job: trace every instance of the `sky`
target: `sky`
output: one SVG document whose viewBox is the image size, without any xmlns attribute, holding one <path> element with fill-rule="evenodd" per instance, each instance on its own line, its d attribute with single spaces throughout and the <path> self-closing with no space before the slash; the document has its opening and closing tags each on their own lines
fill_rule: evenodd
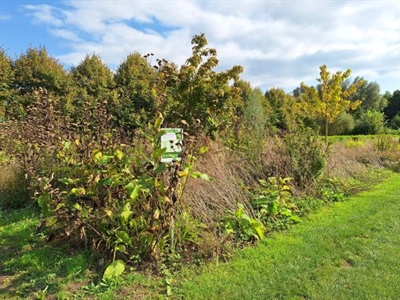
<svg viewBox="0 0 400 300">
<path fill-rule="evenodd" d="M 359 76 L 370 82 L 378 82 L 382 93 L 388 91 L 392 93 L 400 88 L 400 0 L 227 0 L 62 0 L 0 0 L 0 45 L 11 58 L 15 59 L 29 48 L 46 47 L 49 55 L 57 59 L 67 69 L 78 64 L 88 55 L 97 54 L 112 70 L 116 69 L 129 54 L 136 52 L 143 54 L 154 53 L 154 58 L 164 58 L 180 66 L 191 56 L 191 40 L 194 35 L 204 33 L 211 48 L 216 48 L 219 61 L 218 71 L 224 71 L 238 64 L 245 68 L 241 78 L 264 91 L 276 87 L 291 93 L 302 82 L 316 86 L 320 66 L 326 64 L 330 72 L 352 70 L 352 78 Z"/>
</svg>

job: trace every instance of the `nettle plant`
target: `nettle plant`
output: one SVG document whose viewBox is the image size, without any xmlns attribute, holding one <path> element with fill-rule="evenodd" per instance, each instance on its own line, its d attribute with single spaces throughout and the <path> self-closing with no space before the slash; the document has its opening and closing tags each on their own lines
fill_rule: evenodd
<svg viewBox="0 0 400 300">
<path fill-rule="evenodd" d="M 106 148 L 91 140 L 77 139 L 73 141 L 63 141 L 57 156 L 59 160 L 58 169 L 51 176 L 38 178 L 40 193 L 37 200 L 45 216 L 43 223 L 50 238 L 67 238 L 71 242 L 111 254 L 113 260 L 120 259 L 126 262 L 138 263 L 144 261 L 159 261 L 163 253 L 180 251 L 179 247 L 183 247 L 182 237 L 175 235 L 175 220 L 182 209 L 181 198 L 188 178 L 202 178 L 210 181 L 209 176 L 194 171 L 193 166 L 194 157 L 185 153 L 182 160 L 169 163 L 161 162 L 161 158 L 167 148 L 161 148 L 161 137 L 165 132 L 161 128 L 163 119 L 162 114 L 142 132 L 142 140 L 138 139 L 134 147 L 125 144 L 109 143 Z M 106 133 L 103 138 L 111 138 L 111 133 Z"/>
</svg>

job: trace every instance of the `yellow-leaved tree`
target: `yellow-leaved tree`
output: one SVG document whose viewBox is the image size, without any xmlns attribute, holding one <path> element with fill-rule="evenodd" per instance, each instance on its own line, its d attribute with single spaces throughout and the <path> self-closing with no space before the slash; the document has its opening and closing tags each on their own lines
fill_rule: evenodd
<svg viewBox="0 0 400 300">
<path fill-rule="evenodd" d="M 309 87 L 305 84 L 301 82 L 301 88 L 302 92 L 301 97 L 305 104 L 304 106 L 307 111 L 314 115 L 323 118 L 325 125 L 325 143 L 327 144 L 328 140 L 329 126 L 337 117 L 342 112 L 356 109 L 362 102 L 358 100 L 354 101 L 349 100 L 351 97 L 364 82 L 361 80 L 352 84 L 345 89 L 342 88 L 342 83 L 351 75 L 351 68 L 344 72 L 338 71 L 332 75 L 327 69 L 327 65 L 322 65 L 320 68 L 320 78 L 316 78 L 319 83 L 318 88 L 313 87 Z"/>
</svg>

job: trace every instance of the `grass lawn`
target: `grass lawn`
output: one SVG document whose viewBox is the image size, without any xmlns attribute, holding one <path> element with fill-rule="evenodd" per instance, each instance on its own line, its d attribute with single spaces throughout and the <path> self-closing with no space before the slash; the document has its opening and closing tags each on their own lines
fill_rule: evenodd
<svg viewBox="0 0 400 300">
<path fill-rule="evenodd" d="M 347 299 L 398 299 L 400 294 L 400 175 L 396 174 L 374 187 L 371 191 L 363 192 L 346 201 L 323 208 L 320 212 L 309 216 L 303 223 L 292 228 L 288 232 L 275 234 L 256 246 L 239 251 L 229 263 L 210 263 L 202 268 L 186 269 L 169 277 L 168 281 L 143 275 L 133 271 L 125 275 L 117 282 L 108 286 L 93 284 L 98 281 L 99 270 L 94 269 L 93 255 L 70 250 L 67 245 L 54 245 L 47 243 L 39 236 L 35 235 L 35 228 L 39 221 L 37 214 L 33 209 L 16 210 L 11 212 L 0 212 L 0 299 L 165 299 L 167 291 L 172 292 L 168 299 Z"/>
<path fill-rule="evenodd" d="M 337 203 L 309 217 L 309 220 L 285 233 L 277 234 L 253 248 L 243 250 L 229 263 L 217 265 L 211 264 L 198 274 L 192 271 L 183 272 L 175 281 L 174 294 L 176 298 L 189 299 L 344 299 L 399 299 L 400 295 L 400 176 L 396 175 L 368 191 L 352 197 L 349 201 Z"/>
</svg>

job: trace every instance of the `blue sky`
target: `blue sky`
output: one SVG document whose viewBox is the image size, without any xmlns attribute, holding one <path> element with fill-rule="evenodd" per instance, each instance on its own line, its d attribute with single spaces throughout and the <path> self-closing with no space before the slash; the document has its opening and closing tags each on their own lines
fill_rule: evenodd
<svg viewBox="0 0 400 300">
<path fill-rule="evenodd" d="M 98 53 L 103 61 L 113 69 L 123 61 L 127 55 L 136 51 L 144 54 L 153 52 L 156 58 L 165 58 L 181 66 L 191 54 L 191 36 L 204 32 L 211 47 L 216 48 L 220 62 L 219 69 L 223 70 L 241 64 L 245 70 L 242 78 L 259 87 L 264 91 L 273 87 L 280 87 L 289 93 L 303 82 L 309 85 L 317 85 L 316 79 L 319 75 L 319 66 L 325 63 L 330 71 L 352 69 L 352 77 L 360 76 L 371 82 L 379 83 L 382 92 L 400 90 L 400 1 L 337 0 L 229 0 L 210 1 L 178 0 L 63 0 L 0 0 L 0 45 L 11 57 L 16 58 L 30 47 L 45 46 L 50 54 L 67 68 L 78 64 L 87 54 Z"/>
</svg>

